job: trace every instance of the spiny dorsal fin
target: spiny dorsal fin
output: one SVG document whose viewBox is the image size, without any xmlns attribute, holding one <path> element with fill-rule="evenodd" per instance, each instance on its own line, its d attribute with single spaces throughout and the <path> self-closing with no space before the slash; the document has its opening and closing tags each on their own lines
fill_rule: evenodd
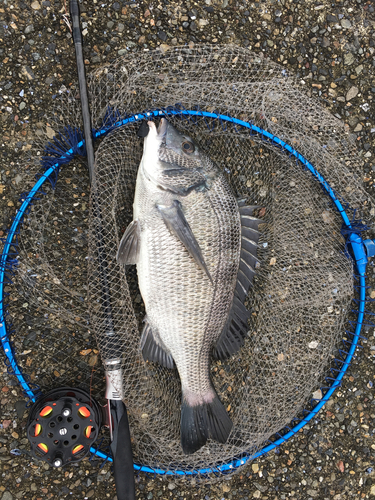
<svg viewBox="0 0 375 500">
<path fill-rule="evenodd" d="M 258 230 L 256 229 L 251 228 L 244 225 L 242 225 L 241 228 L 241 233 L 242 237 L 244 237 L 255 242 L 256 243 L 258 243 L 260 234 Z"/>
<path fill-rule="evenodd" d="M 239 299 L 243 302 L 246 297 L 256 271 L 255 270 L 258 263 L 257 254 L 258 242 L 260 234 L 258 230 L 259 224 L 263 221 L 253 216 L 253 211 L 259 207 L 243 205 L 239 208 L 241 221 L 241 246 L 240 263 L 238 275 L 238 280 L 242 286 L 236 288 L 239 292 Z"/>
<path fill-rule="evenodd" d="M 254 255 L 256 254 L 258 246 L 257 242 L 256 242 L 253 240 L 249 239 L 244 236 L 242 236 L 241 243 L 241 249 L 245 249 L 246 250 Z"/>
<path fill-rule="evenodd" d="M 257 207 L 244 205 L 243 200 L 238 201 L 241 220 L 241 248 L 240 261 L 235 291 L 231 309 L 226 323 L 215 347 L 213 351 L 213 355 L 216 359 L 225 360 L 240 349 L 243 344 L 248 329 L 247 322 L 250 315 L 243 302 L 246 298 L 254 276 L 257 263 L 259 262 L 257 258 L 257 251 L 259 236 L 258 226 L 262 221 L 252 215 L 254 211 Z"/>
<path fill-rule="evenodd" d="M 245 214 L 241 214 L 241 225 L 253 229 L 258 230 L 258 227 L 261 222 L 261 220 L 253 216 Z"/>
<path fill-rule="evenodd" d="M 254 211 L 254 210 L 258 208 L 257 206 L 244 205 L 240 205 L 242 206 L 239 206 L 239 211 L 241 215 L 247 215 L 252 216 Z"/>
</svg>

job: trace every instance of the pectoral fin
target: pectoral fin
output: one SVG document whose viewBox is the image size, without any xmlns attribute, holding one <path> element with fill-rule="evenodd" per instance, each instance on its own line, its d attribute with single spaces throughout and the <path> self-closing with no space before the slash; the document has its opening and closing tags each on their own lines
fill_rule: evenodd
<svg viewBox="0 0 375 500">
<path fill-rule="evenodd" d="M 138 221 L 134 219 L 129 225 L 125 231 L 120 242 L 116 257 L 118 263 L 127 265 L 132 264 L 136 264 L 138 259 L 139 254 L 140 234 L 140 229 Z"/>
<path fill-rule="evenodd" d="M 171 206 L 167 207 L 161 205 L 157 205 L 157 209 L 161 214 L 164 221 L 170 232 L 176 236 L 182 243 L 198 265 L 206 274 L 212 283 L 213 282 L 204 260 L 201 250 L 197 241 L 183 213 L 180 202 L 175 199 Z"/>
</svg>

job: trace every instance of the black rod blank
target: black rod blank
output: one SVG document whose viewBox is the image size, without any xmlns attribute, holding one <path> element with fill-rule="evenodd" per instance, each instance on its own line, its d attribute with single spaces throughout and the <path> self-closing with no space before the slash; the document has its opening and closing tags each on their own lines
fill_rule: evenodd
<svg viewBox="0 0 375 500">
<path fill-rule="evenodd" d="M 103 298 L 103 307 L 106 318 L 106 334 L 113 348 L 121 354 L 121 343 L 114 329 L 110 296 L 107 275 L 108 266 L 101 228 L 102 222 L 100 206 L 94 172 L 94 153 L 91 124 L 82 43 L 82 36 L 80 26 L 78 0 L 70 0 L 70 11 L 73 28 L 73 39 L 75 47 L 84 131 L 88 165 L 91 187 L 95 189 L 92 198 L 93 207 L 96 223 L 97 250 L 100 264 L 99 279 L 101 283 Z M 129 426 L 126 407 L 121 400 L 107 400 L 110 407 L 110 428 L 114 429 L 111 447 L 113 454 L 115 482 L 118 500 L 135 500 L 135 488 L 133 462 Z M 117 359 L 112 359 L 109 353 L 102 353 L 107 368 L 112 364 L 122 373 Z"/>
<path fill-rule="evenodd" d="M 91 127 L 91 121 L 89 107 L 87 88 L 83 55 L 82 38 L 79 16 L 80 14 L 77 0 L 70 0 L 70 13 L 72 21 L 72 33 L 76 56 L 76 61 L 80 94 L 82 113 L 84 131 L 88 165 L 91 185 L 93 181 L 94 171 L 94 152 Z"/>
</svg>

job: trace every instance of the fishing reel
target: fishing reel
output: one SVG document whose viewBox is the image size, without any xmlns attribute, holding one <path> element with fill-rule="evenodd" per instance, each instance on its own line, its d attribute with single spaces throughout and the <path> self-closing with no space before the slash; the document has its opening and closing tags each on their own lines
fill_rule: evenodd
<svg viewBox="0 0 375 500">
<path fill-rule="evenodd" d="M 96 440 L 103 421 L 102 409 L 96 401 L 92 399 L 85 390 L 66 387 L 52 390 L 35 402 L 30 411 L 27 426 L 27 435 L 31 445 L 32 452 L 37 459 L 44 460 L 56 467 L 60 467 L 64 465 L 82 460 L 89 452 L 92 445 Z"/>
</svg>

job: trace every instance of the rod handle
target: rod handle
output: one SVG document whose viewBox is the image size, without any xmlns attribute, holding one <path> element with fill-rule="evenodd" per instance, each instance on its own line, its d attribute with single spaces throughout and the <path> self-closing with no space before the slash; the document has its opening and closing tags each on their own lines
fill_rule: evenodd
<svg viewBox="0 0 375 500">
<path fill-rule="evenodd" d="M 129 425 L 126 407 L 122 401 L 114 400 L 110 400 L 110 405 L 113 424 L 113 440 L 111 446 L 113 458 L 113 466 L 116 489 L 118 500 L 135 500 L 135 489 L 134 472 L 131 442 Z"/>
</svg>

